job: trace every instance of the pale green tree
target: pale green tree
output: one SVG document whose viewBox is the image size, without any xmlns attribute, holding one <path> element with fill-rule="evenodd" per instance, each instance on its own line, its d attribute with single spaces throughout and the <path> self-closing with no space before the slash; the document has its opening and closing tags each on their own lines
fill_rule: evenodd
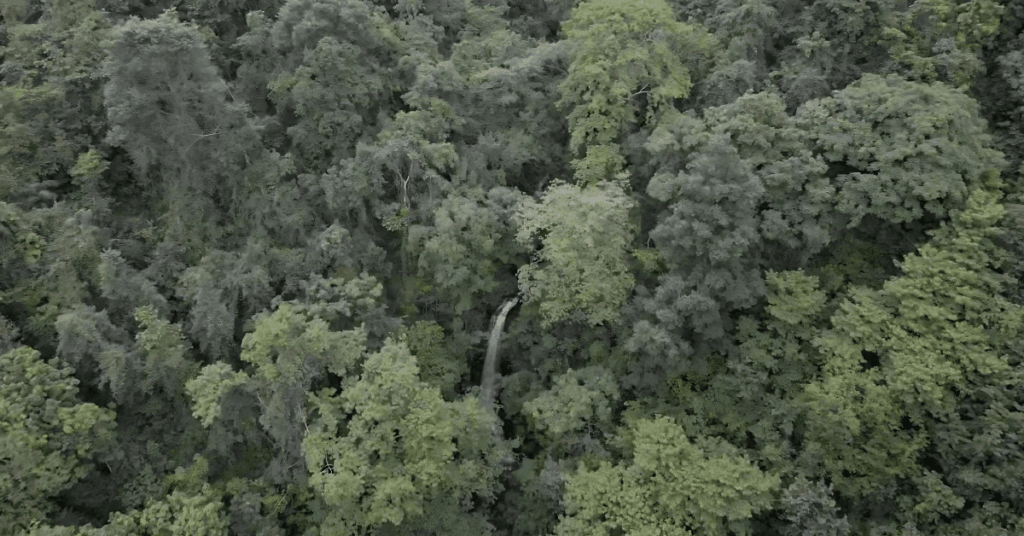
<svg viewBox="0 0 1024 536">
<path fill-rule="evenodd" d="M 133 510 L 126 513 L 116 513 L 111 516 L 111 522 L 98 531 L 104 536 L 161 536 L 167 534 L 193 534 L 199 536 L 229 536 L 229 521 L 219 494 L 209 486 L 205 486 L 200 493 L 194 494 L 180 490 L 176 490 L 163 499 L 149 502 L 143 509 Z"/>
<path fill-rule="evenodd" d="M 528 198 L 516 208 L 515 220 L 518 226 L 515 240 L 530 246 L 539 236 L 540 245 L 533 262 L 518 269 L 520 288 L 529 302 L 538 302 L 544 326 L 570 318 L 583 319 L 594 326 L 619 319 L 619 310 L 629 296 L 635 280 L 629 269 L 627 257 L 637 227 L 630 217 L 633 202 L 618 184 L 605 182 L 585 188 L 557 181 L 547 189 L 540 203 Z"/>
<path fill-rule="evenodd" d="M 610 179 L 624 168 L 625 160 L 617 144 L 621 136 L 638 123 L 651 122 L 659 110 L 672 107 L 674 100 L 687 97 L 693 85 L 692 69 L 701 69 L 714 40 L 702 27 L 676 21 L 669 3 L 662 0 L 588 0 L 578 3 L 563 28 L 572 48 L 568 74 L 559 87 L 561 98 L 558 105 L 569 112 L 570 148 L 574 153 L 585 148 L 586 156 L 573 162 L 578 182 L 587 183 Z"/>
<path fill-rule="evenodd" d="M 603 439 L 602 432 L 610 432 L 620 397 L 617 381 L 609 370 L 598 365 L 575 370 L 570 369 L 555 378 L 551 388 L 523 404 L 523 413 L 529 416 L 534 427 L 544 438 L 544 442 L 554 446 L 561 451 L 574 447 L 584 439 Z"/>
<path fill-rule="evenodd" d="M 186 383 L 186 389 L 193 402 L 193 414 L 209 427 L 215 419 L 230 416 L 222 414 L 222 408 L 234 398 L 257 401 L 260 407 L 260 423 L 277 451 L 267 471 L 270 480 L 278 482 L 289 482 L 301 476 L 302 440 L 307 420 L 306 393 L 319 381 L 323 381 L 327 373 L 343 378 L 356 365 L 365 351 L 366 335 L 362 328 L 341 332 L 331 330 L 327 322 L 297 309 L 294 304 L 283 303 L 272 313 L 264 313 L 256 318 L 254 331 L 243 339 L 241 359 L 253 366 L 253 373 L 233 372 L 223 362 L 205 366 L 199 376 Z M 233 392 L 236 387 L 242 388 L 242 393 Z"/>
<path fill-rule="evenodd" d="M 79 401 L 77 383 L 70 368 L 58 362 L 45 362 L 37 350 L 22 346 L 0 355 L 0 475 L 0 494 L 5 498 L 0 503 L 0 525 L 12 531 L 27 529 L 30 523 L 42 519 L 57 510 L 56 496 L 72 486 L 90 471 L 90 459 L 101 449 L 109 448 L 114 440 L 115 415 L 112 410 Z"/>
<path fill-rule="evenodd" d="M 901 478 L 914 478 L 922 488 L 931 486 L 916 461 L 933 442 L 944 443 L 942 438 L 931 435 L 933 425 L 955 418 L 958 395 L 1005 376 L 1010 369 L 1006 346 L 1019 335 L 1024 311 L 1000 295 L 1009 281 L 996 270 L 1005 254 L 992 242 L 1004 212 L 995 193 L 975 191 L 968 200 L 966 208 L 954 215 L 953 222 L 934 232 L 931 240 L 901 262 L 902 275 L 886 282 L 881 290 L 854 288 L 832 318 L 832 327 L 814 341 L 823 358 L 823 378 L 807 385 L 802 403 L 806 409 L 807 427 L 802 462 L 818 466 L 831 478 L 837 490 L 852 497 L 874 494 Z M 948 500 L 935 505 L 913 505 L 915 511 L 946 508 Z"/>
<path fill-rule="evenodd" d="M 976 75 L 984 71 L 984 66 L 978 54 L 991 37 L 999 28 L 1000 17 L 1005 7 L 1000 2 L 993 0 L 933 0 L 925 1 L 919 0 L 909 4 L 905 10 L 893 9 L 886 28 L 882 29 L 880 42 L 886 46 L 892 59 L 899 64 L 909 78 L 925 81 L 939 80 L 958 87 L 967 87 Z"/>
<path fill-rule="evenodd" d="M 736 448 L 720 440 L 702 438 L 691 442 L 684 429 L 665 416 L 638 421 L 632 429 L 633 460 L 615 465 L 602 461 L 596 469 L 582 468 L 567 478 L 564 499 L 566 511 L 553 532 L 558 536 L 605 536 L 613 534 L 684 536 L 702 536 L 751 535 L 750 517 L 770 507 L 780 483 L 778 476 L 763 473 L 758 467 L 740 455 Z"/>
<path fill-rule="evenodd" d="M 355 536 L 385 525 L 403 525 L 420 526 L 435 513 L 427 507 L 441 498 L 458 503 L 476 496 L 493 499 L 506 447 L 497 443 L 491 431 L 496 417 L 480 406 L 474 396 L 446 403 L 438 390 L 419 379 L 416 361 L 405 344 L 389 340 L 382 349 L 367 359 L 358 378 L 350 378 L 340 392 L 330 387 L 309 396 L 318 416 L 303 439 L 303 451 L 312 486 L 327 507 L 321 526 L 332 534 Z"/>
</svg>

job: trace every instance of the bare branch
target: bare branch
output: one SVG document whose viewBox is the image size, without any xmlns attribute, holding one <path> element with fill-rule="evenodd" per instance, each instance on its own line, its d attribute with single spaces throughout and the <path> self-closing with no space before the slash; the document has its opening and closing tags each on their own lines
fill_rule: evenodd
<svg viewBox="0 0 1024 536">
<path fill-rule="evenodd" d="M 642 89 L 628 97 L 627 100 L 631 99 L 639 95 L 644 94 L 649 94 L 650 92 L 650 86 L 649 84 L 645 84 L 645 85 Z"/>
<path fill-rule="evenodd" d="M 219 131 L 215 131 L 215 132 L 208 134 L 202 134 L 197 137 L 189 146 L 190 147 L 186 148 L 185 154 L 189 153 L 188 152 L 195 143 L 201 139 L 219 134 L 221 132 Z"/>
</svg>

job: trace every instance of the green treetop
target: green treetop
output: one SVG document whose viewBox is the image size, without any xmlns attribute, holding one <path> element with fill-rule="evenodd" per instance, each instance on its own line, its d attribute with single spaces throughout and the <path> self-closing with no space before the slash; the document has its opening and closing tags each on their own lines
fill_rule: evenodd
<svg viewBox="0 0 1024 536">
<path fill-rule="evenodd" d="M 609 179 L 624 167 L 625 162 L 616 143 L 627 127 L 638 122 L 638 114 L 643 113 L 646 121 L 652 120 L 659 109 L 672 106 L 673 100 L 687 97 L 693 85 L 691 66 L 701 63 L 713 40 L 702 28 L 676 21 L 671 8 L 665 0 L 588 0 L 577 6 L 563 28 L 573 47 L 568 75 L 559 87 L 561 98 L 559 105 L 569 111 L 568 119 L 571 135 L 570 148 L 574 153 L 586 147 L 586 157 L 574 162 L 578 181 L 586 183 Z"/>
</svg>

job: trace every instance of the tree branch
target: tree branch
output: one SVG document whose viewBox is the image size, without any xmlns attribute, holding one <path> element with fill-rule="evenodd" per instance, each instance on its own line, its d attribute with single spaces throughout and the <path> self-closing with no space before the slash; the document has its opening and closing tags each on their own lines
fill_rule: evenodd
<svg viewBox="0 0 1024 536">
<path fill-rule="evenodd" d="M 645 84 L 645 86 L 639 91 L 631 95 L 626 99 L 629 100 L 639 95 L 644 94 L 649 94 L 650 92 L 650 86 L 649 84 Z"/>
</svg>

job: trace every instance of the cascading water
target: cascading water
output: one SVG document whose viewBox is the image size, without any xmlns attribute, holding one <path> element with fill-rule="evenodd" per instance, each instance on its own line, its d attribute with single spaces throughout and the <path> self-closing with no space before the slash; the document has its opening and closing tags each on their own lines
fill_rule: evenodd
<svg viewBox="0 0 1024 536">
<path fill-rule="evenodd" d="M 495 383 L 498 367 L 497 352 L 506 317 L 513 307 L 519 302 L 519 298 L 515 297 L 505 302 L 496 316 L 491 331 L 481 381 L 480 401 L 483 406 L 489 408 L 493 407 L 495 392 Z"/>
</svg>

